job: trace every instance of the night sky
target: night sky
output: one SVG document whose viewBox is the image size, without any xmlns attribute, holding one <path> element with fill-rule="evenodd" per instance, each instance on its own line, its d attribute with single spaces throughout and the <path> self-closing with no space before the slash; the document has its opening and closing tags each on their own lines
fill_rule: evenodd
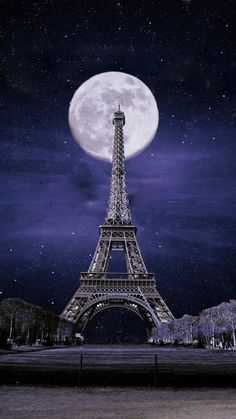
<svg viewBox="0 0 236 419">
<path fill-rule="evenodd" d="M 70 101 L 76 89 L 91 76 L 106 71 L 122 71 L 140 78 L 152 91 L 157 101 L 160 113 L 160 125 L 153 143 L 136 157 L 127 161 L 127 180 L 133 221 L 138 228 L 137 238 L 148 270 L 156 273 L 158 290 L 176 317 L 185 313 L 196 314 L 201 310 L 236 296 L 236 233 L 235 210 L 236 206 L 235 127 L 236 109 L 235 96 L 234 1 L 187 0 L 183 1 L 106 0 L 16 1 L 1 1 L 1 55 L 0 78 L 1 103 L 0 184 L 1 195 L 0 214 L 0 290 L 2 298 L 18 297 L 60 313 L 78 287 L 80 271 L 87 270 L 98 240 L 98 225 L 103 223 L 108 195 L 111 164 L 89 157 L 73 140 L 68 125 L 68 110 Z"/>
</svg>

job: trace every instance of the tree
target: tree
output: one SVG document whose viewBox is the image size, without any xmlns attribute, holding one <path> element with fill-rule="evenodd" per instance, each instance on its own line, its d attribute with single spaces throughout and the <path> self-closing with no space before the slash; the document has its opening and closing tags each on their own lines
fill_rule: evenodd
<svg viewBox="0 0 236 419">
<path fill-rule="evenodd" d="M 229 300 L 229 302 L 225 302 L 221 303 L 218 307 L 220 312 L 222 324 L 224 325 L 225 330 L 231 333 L 233 344 L 233 348 L 236 349 L 236 300 Z"/>
<path fill-rule="evenodd" d="M 218 306 L 214 307 L 212 307 L 204 310 L 200 313 L 199 318 L 199 331 L 202 333 L 206 340 L 206 342 L 208 346 L 212 343 L 213 347 L 215 347 L 215 340 L 217 328 L 219 326 L 220 322 L 220 311 Z"/>
<path fill-rule="evenodd" d="M 0 305 L 1 305 L 1 312 L 4 319 L 8 324 L 9 328 L 9 333 L 8 340 L 11 340 L 13 336 L 14 327 L 14 323 L 18 322 L 22 313 L 24 302 L 23 300 L 16 298 L 10 298 L 2 301 Z"/>
<path fill-rule="evenodd" d="M 178 339 L 180 343 L 181 342 L 188 344 L 193 342 L 193 325 L 197 318 L 190 315 L 186 314 L 184 316 L 180 318 L 173 321 L 174 325 L 174 331 L 175 339 Z"/>
<path fill-rule="evenodd" d="M 24 305 L 24 309 L 21 311 L 20 315 L 19 324 L 20 322 L 21 334 L 21 335 L 23 339 L 26 332 L 26 343 L 29 344 L 30 340 L 30 331 L 32 331 L 36 321 L 36 315 L 37 307 L 33 305 L 25 303 Z"/>
</svg>

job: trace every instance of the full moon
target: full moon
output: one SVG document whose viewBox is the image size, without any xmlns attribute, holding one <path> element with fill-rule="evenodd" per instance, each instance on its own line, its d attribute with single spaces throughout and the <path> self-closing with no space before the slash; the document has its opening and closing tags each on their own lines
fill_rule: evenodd
<svg viewBox="0 0 236 419">
<path fill-rule="evenodd" d="M 159 115 L 157 105 L 154 96 L 148 87 L 140 80 L 132 75 L 121 72 L 105 72 L 92 77 L 85 82 L 76 90 L 69 107 L 69 125 L 73 136 L 75 140 L 87 153 L 96 158 L 111 161 L 114 135 L 114 128 L 112 124 L 113 112 L 118 109 L 118 102 L 125 115 L 126 121 L 124 128 L 124 146 L 126 159 L 130 158 L 136 155 L 146 148 L 154 138 L 158 127 Z"/>
</svg>

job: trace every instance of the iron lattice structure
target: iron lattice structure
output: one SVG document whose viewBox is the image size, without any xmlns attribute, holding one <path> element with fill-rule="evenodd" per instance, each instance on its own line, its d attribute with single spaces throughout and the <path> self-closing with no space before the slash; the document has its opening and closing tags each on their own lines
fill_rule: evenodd
<svg viewBox="0 0 236 419">
<path fill-rule="evenodd" d="M 125 123 L 125 117 L 119 106 L 118 110 L 114 114 L 113 123 L 115 128 L 114 137 L 110 191 L 104 224 L 99 227 L 100 237 L 91 263 L 87 272 L 81 273 L 80 280 L 80 286 L 62 313 L 61 317 L 75 324 L 76 330 L 82 332 L 89 320 L 100 311 L 112 307 L 123 307 L 133 311 L 145 321 L 149 335 L 153 327 L 157 327 L 163 322 L 170 322 L 174 317 L 156 289 L 156 282 L 154 273 L 148 273 L 139 248 L 136 237 L 136 227 L 132 224 L 127 191 L 125 173 L 125 165 L 123 131 L 123 127 Z M 110 254 L 114 250 L 124 251 L 127 272 L 123 273 L 117 272 L 113 273 L 107 272 Z"/>
</svg>

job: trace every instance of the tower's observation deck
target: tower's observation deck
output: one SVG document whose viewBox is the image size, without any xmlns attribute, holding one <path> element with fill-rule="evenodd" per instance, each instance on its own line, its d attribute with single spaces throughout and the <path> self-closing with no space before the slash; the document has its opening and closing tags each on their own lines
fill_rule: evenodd
<svg viewBox="0 0 236 419">
<path fill-rule="evenodd" d="M 62 313 L 62 317 L 75 323 L 79 330 L 83 330 L 89 320 L 99 311 L 106 308 L 121 306 L 136 312 L 147 324 L 150 330 L 153 326 L 157 326 L 162 322 L 167 322 L 173 319 L 173 316 L 156 289 L 155 275 L 148 272 L 143 260 L 136 238 L 136 227 L 132 224 L 126 183 L 123 129 L 125 122 L 125 116 L 119 106 L 113 117 L 114 131 L 114 136 L 110 190 L 106 214 L 104 224 L 99 227 L 100 235 L 96 250 L 87 272 L 81 273 L 79 288 Z M 124 252 L 127 271 L 125 273 L 119 272 L 112 273 L 108 271 L 109 258 L 112 250 L 119 250 Z"/>
</svg>

